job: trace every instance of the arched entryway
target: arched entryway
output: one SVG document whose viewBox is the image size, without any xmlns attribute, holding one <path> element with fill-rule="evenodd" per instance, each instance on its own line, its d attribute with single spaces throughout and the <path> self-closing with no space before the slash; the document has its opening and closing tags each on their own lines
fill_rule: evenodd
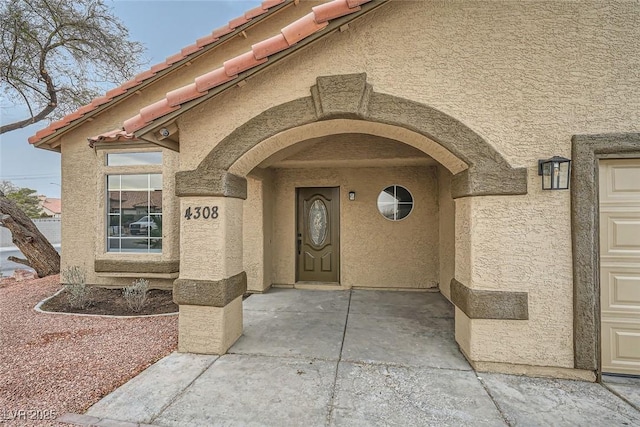
<svg viewBox="0 0 640 427">
<path fill-rule="evenodd" d="M 276 162 L 291 159 L 287 154 L 290 148 L 308 141 L 318 141 L 333 135 L 367 135 L 370 141 L 391 141 L 421 153 L 441 168 L 435 173 L 448 178 L 450 198 L 455 199 L 473 196 L 525 194 L 527 190 L 526 169 L 512 168 L 489 143 L 459 121 L 442 112 L 418 103 L 373 91 L 364 74 L 320 77 L 311 89 L 311 96 L 271 108 L 239 127 L 216 146 L 195 170 L 179 172 L 176 176 L 176 194 L 181 197 L 181 210 L 216 211 L 216 221 L 205 224 L 184 217 L 181 222 L 181 272 L 174 285 L 174 299 L 181 305 L 180 324 L 180 350 L 207 353 L 224 353 L 242 332 L 242 310 L 241 297 L 248 286 L 243 260 L 243 200 L 247 198 L 247 175 L 265 162 Z M 452 278 L 451 299 L 469 318 L 522 319 L 527 317 L 527 294 L 518 292 L 474 291 Z M 458 255 L 466 257 L 468 248 L 461 247 Z M 213 328 L 203 327 L 203 322 L 212 323 Z M 337 187 L 329 182 L 326 187 Z"/>
</svg>

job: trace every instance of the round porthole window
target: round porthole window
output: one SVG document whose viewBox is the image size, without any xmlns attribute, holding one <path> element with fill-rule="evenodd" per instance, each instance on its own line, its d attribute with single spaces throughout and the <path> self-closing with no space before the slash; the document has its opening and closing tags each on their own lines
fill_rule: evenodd
<svg viewBox="0 0 640 427">
<path fill-rule="evenodd" d="M 384 189 L 378 196 L 377 205 L 379 212 L 386 218 L 393 221 L 402 220 L 410 214 L 413 208 L 413 198 L 410 192 L 404 187 L 397 185 L 393 185 Z"/>
</svg>

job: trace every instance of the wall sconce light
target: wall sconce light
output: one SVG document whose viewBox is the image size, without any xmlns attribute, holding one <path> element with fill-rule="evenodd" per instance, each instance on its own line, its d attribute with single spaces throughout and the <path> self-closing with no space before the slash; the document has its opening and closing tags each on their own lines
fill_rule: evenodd
<svg viewBox="0 0 640 427">
<path fill-rule="evenodd" d="M 563 190 L 569 188 L 570 172 L 570 166 L 571 160 L 563 157 L 555 156 L 549 159 L 538 160 L 538 175 L 542 177 L 542 190 Z"/>
<path fill-rule="evenodd" d="M 356 195 L 355 191 L 349 191 L 348 196 L 350 201 L 355 201 L 356 197 Z"/>
</svg>

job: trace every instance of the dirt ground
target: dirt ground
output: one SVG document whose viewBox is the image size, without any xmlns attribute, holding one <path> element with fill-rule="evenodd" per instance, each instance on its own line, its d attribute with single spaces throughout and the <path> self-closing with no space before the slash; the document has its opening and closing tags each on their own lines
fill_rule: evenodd
<svg viewBox="0 0 640 427">
<path fill-rule="evenodd" d="M 177 316 L 130 318 L 109 318 L 60 314 L 37 313 L 34 309 L 36 304 L 60 289 L 59 276 L 17 282 L 10 279 L 1 279 L 0 289 L 0 426 L 58 426 L 55 417 L 67 412 L 82 413 L 91 405 L 156 361 L 175 350 L 177 345 Z"/>
<path fill-rule="evenodd" d="M 89 300 L 91 304 L 85 309 L 78 309 L 70 306 L 66 292 L 62 292 L 51 299 L 42 305 L 41 309 L 45 311 L 90 314 L 106 315 L 129 316 L 172 313 L 178 313 L 178 305 L 173 302 L 171 291 L 161 290 L 151 290 L 147 292 L 147 299 L 141 311 L 135 312 L 129 308 L 124 297 L 122 295 L 122 290 L 115 289 L 91 288 Z"/>
</svg>

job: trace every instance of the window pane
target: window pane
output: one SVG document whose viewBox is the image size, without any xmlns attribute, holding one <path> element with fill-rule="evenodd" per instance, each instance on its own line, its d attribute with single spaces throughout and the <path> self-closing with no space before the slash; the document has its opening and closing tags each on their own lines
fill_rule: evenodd
<svg viewBox="0 0 640 427">
<path fill-rule="evenodd" d="M 384 203 L 387 204 L 391 204 L 395 203 L 395 198 L 393 193 L 393 187 L 388 187 L 385 189 L 379 194 L 378 199 L 378 204 Z"/>
<path fill-rule="evenodd" d="M 116 182 L 121 183 L 122 190 L 114 191 L 108 191 L 107 235 L 108 239 L 107 251 L 126 252 L 161 252 L 162 242 L 162 179 L 160 174 L 136 174 L 132 175 L 108 175 L 108 183 Z M 158 186 L 157 190 L 149 190 L 151 180 Z"/>
<path fill-rule="evenodd" d="M 400 186 L 396 186 L 396 198 L 398 202 L 412 202 L 412 197 L 408 190 L 405 188 Z"/>
<path fill-rule="evenodd" d="M 149 190 L 149 174 L 141 174 L 139 175 L 121 175 L 121 188 L 124 190 Z"/>
<path fill-rule="evenodd" d="M 130 153 L 115 153 L 107 154 L 107 166 L 147 165 L 157 165 L 162 164 L 162 152 L 132 152 Z"/>
<path fill-rule="evenodd" d="M 150 243 L 149 252 L 161 252 L 162 250 L 162 239 L 150 239 Z"/>
<path fill-rule="evenodd" d="M 162 175 L 160 174 L 150 174 L 150 187 L 148 187 L 152 190 L 161 190 L 162 188 Z"/>
<path fill-rule="evenodd" d="M 392 220 L 400 220 L 408 216 L 412 210 L 413 206 L 413 199 L 411 193 L 406 188 L 395 185 L 386 188 L 379 194 L 377 204 L 379 212 L 386 218 Z"/>
<path fill-rule="evenodd" d="M 107 177 L 108 179 L 108 190 L 119 190 L 120 188 L 120 175 L 111 175 Z"/>
<path fill-rule="evenodd" d="M 108 251 L 113 252 L 120 252 L 119 246 L 120 244 L 120 239 L 115 238 L 111 238 L 109 239 L 108 240 Z"/>
<path fill-rule="evenodd" d="M 404 218 L 409 215 L 412 209 L 412 205 L 410 204 L 399 204 L 397 209 L 396 216 L 396 220 L 399 220 Z"/>
</svg>

